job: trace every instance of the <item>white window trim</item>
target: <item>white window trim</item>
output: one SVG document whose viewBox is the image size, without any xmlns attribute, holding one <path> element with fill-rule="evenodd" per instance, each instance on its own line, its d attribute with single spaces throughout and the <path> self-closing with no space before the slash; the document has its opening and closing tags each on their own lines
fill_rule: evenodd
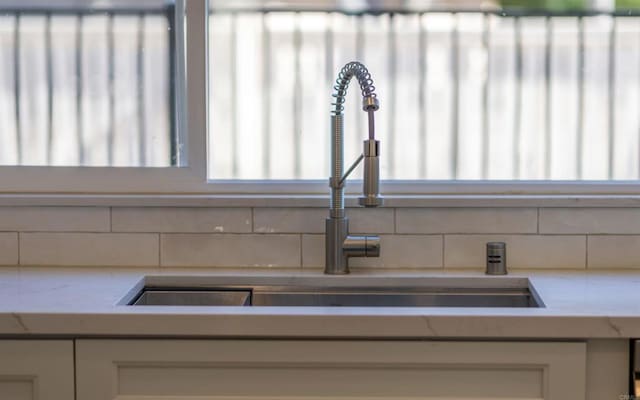
<svg viewBox="0 0 640 400">
<path fill-rule="evenodd" d="M 176 20 L 177 52 L 179 59 L 177 64 L 176 93 L 185 101 L 177 102 L 177 129 L 185 148 L 184 167 L 160 168 L 40 167 L 0 167 L 0 204 L 11 204 L 20 200 L 40 202 L 46 199 L 63 201 L 66 195 L 72 204 L 83 196 L 100 203 L 128 196 L 132 199 L 143 198 L 148 201 L 150 196 L 196 201 L 202 201 L 204 194 L 207 205 L 218 198 L 221 205 L 234 199 L 243 204 L 316 204 L 328 195 L 328 181 L 229 181 L 207 180 L 208 84 L 208 0 L 176 0 L 177 15 L 184 15 L 184 19 Z M 640 194 L 640 184 L 636 181 L 552 181 L 384 181 L 380 190 L 398 206 L 419 204 L 422 197 L 424 204 L 447 202 L 460 197 L 462 204 L 483 199 L 513 202 L 527 198 L 537 204 L 556 204 L 560 198 L 568 204 L 575 204 L 577 199 L 585 199 L 587 203 L 606 205 L 609 198 L 613 204 L 636 204 Z M 353 181 L 347 185 L 347 194 L 354 195 L 359 192 L 359 182 Z"/>
</svg>

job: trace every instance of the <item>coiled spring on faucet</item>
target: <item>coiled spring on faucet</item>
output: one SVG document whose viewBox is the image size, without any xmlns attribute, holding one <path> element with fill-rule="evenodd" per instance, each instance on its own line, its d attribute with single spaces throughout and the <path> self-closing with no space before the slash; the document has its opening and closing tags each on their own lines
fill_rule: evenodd
<svg viewBox="0 0 640 400">
<path fill-rule="evenodd" d="M 375 92 L 375 88 L 371 75 L 365 66 L 359 62 L 353 61 L 345 65 L 340 72 L 334 86 L 334 91 L 333 96 L 336 100 L 331 105 L 335 108 L 332 111 L 332 115 L 336 116 L 342 114 L 344 110 L 344 104 L 346 100 L 347 89 L 350 81 L 354 75 L 357 79 L 361 89 L 363 98 L 369 97 L 375 99 L 377 96 Z"/>
</svg>

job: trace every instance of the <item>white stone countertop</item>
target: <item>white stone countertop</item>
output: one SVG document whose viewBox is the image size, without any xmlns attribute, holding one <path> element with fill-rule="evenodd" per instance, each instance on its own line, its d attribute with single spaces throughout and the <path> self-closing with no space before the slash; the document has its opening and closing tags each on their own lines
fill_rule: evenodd
<svg viewBox="0 0 640 400">
<path fill-rule="evenodd" d="M 542 308 L 468 308 L 280 307 L 133 307 L 119 304 L 144 278 L 205 285 L 214 282 L 284 281 L 293 285 L 311 281 L 320 285 L 350 285 L 380 283 L 388 285 L 410 281 L 419 284 L 436 281 L 442 286 L 461 278 L 468 281 L 497 282 L 503 277 L 485 277 L 481 271 L 399 271 L 379 270 L 357 271 L 347 277 L 325 277 L 320 270 L 184 269 L 42 268 L 0 268 L 0 337 L 156 337 L 339 338 L 548 338 L 640 338 L 640 271 L 512 271 L 508 278 L 528 279 L 546 305 Z"/>
</svg>

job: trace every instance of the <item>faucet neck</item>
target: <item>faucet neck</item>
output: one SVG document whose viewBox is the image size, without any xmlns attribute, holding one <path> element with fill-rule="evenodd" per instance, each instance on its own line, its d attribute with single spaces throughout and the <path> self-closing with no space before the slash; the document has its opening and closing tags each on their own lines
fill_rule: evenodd
<svg viewBox="0 0 640 400">
<path fill-rule="evenodd" d="M 331 161 L 332 169 L 330 181 L 331 193 L 330 214 L 331 218 L 344 218 L 344 184 L 347 177 L 360 162 L 364 160 L 364 178 L 363 195 L 360 199 L 360 204 L 366 207 L 376 207 L 382 205 L 382 199 L 379 195 L 379 166 L 380 144 L 375 139 L 375 127 L 374 112 L 379 109 L 379 104 L 371 76 L 365 66 L 358 62 L 349 62 L 340 72 L 335 86 L 334 99 L 331 120 Z M 348 85 L 354 76 L 358 81 L 362 92 L 363 104 L 363 110 L 368 113 L 368 139 L 364 143 L 363 155 L 345 172 L 344 165 L 344 122 L 343 115 Z"/>
<path fill-rule="evenodd" d="M 344 218 L 344 180 L 342 180 L 344 169 L 344 137 L 343 133 L 344 129 L 344 119 L 342 114 L 331 116 L 331 156 L 332 174 L 330 180 L 331 193 L 330 206 L 330 218 Z"/>
<path fill-rule="evenodd" d="M 344 108 L 344 104 L 346 101 L 347 90 L 350 82 L 353 77 L 357 79 L 362 92 L 363 104 L 363 110 L 370 113 L 369 119 L 372 120 L 372 112 L 379 110 L 379 103 L 375 92 L 376 88 L 369 72 L 363 64 L 354 61 L 345 65 L 341 70 L 334 86 L 334 92 L 333 96 L 335 99 L 332 104 L 334 108 L 331 113 L 334 115 L 339 115 L 343 114 Z M 374 140 L 374 137 L 369 138 Z M 370 134 L 372 133 L 370 129 Z"/>
</svg>

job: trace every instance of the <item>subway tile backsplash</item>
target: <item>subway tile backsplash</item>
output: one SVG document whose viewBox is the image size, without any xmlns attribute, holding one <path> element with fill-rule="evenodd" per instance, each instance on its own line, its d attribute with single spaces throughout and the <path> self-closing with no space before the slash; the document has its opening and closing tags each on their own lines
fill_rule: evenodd
<svg viewBox="0 0 640 400">
<path fill-rule="evenodd" d="M 322 268 L 324 264 L 324 222 L 328 213 L 327 208 L 211 207 L 19 207 L 0 207 L 0 266 L 46 266 L 193 267 L 253 267 Z M 400 207 L 372 209 L 353 208 L 347 210 L 352 234 L 380 234 L 382 242 L 381 258 L 353 259 L 350 264 L 354 268 L 390 268 L 435 269 L 484 268 L 486 241 L 503 241 L 507 243 L 509 268 L 572 269 L 640 268 L 640 208 L 409 208 Z"/>
<path fill-rule="evenodd" d="M 11 266 L 19 264 L 18 233 L 0 233 L 0 265 L 7 266 L 7 265 Z"/>
<path fill-rule="evenodd" d="M 244 235 L 236 234 L 161 234 L 161 265 L 171 267 L 187 266 L 200 267 L 218 266 L 223 267 L 299 267 L 301 263 L 301 240 L 300 235 L 292 235 L 275 234 L 271 235 L 251 234 Z"/>
<path fill-rule="evenodd" d="M 640 262 L 640 235 L 590 235 L 588 238 L 588 249 L 589 253 L 588 264 L 588 268 L 600 269 L 603 268 L 634 268 L 639 266 Z"/>
<path fill-rule="evenodd" d="M 550 209 L 540 209 L 540 232 L 544 234 L 546 233 L 569 234 L 640 234 L 640 208 L 554 208 Z"/>
<path fill-rule="evenodd" d="M 477 233 L 537 233 L 537 209 L 532 208 L 441 208 L 425 209 L 408 208 L 396 210 L 396 233 L 450 234 Z"/>
<path fill-rule="evenodd" d="M 19 239 L 20 263 L 24 265 L 83 266 L 157 266 L 159 262 L 159 234 L 97 233 L 19 233 Z"/>
<path fill-rule="evenodd" d="M 151 207 L 149 208 L 114 208 L 111 215 L 112 231 L 117 232 L 142 232 L 205 233 L 252 233 L 252 212 L 250 208 L 177 208 Z"/>
<path fill-rule="evenodd" d="M 35 232 L 110 232 L 110 209 L 107 207 L 0 207 L 0 231 Z"/>
</svg>

